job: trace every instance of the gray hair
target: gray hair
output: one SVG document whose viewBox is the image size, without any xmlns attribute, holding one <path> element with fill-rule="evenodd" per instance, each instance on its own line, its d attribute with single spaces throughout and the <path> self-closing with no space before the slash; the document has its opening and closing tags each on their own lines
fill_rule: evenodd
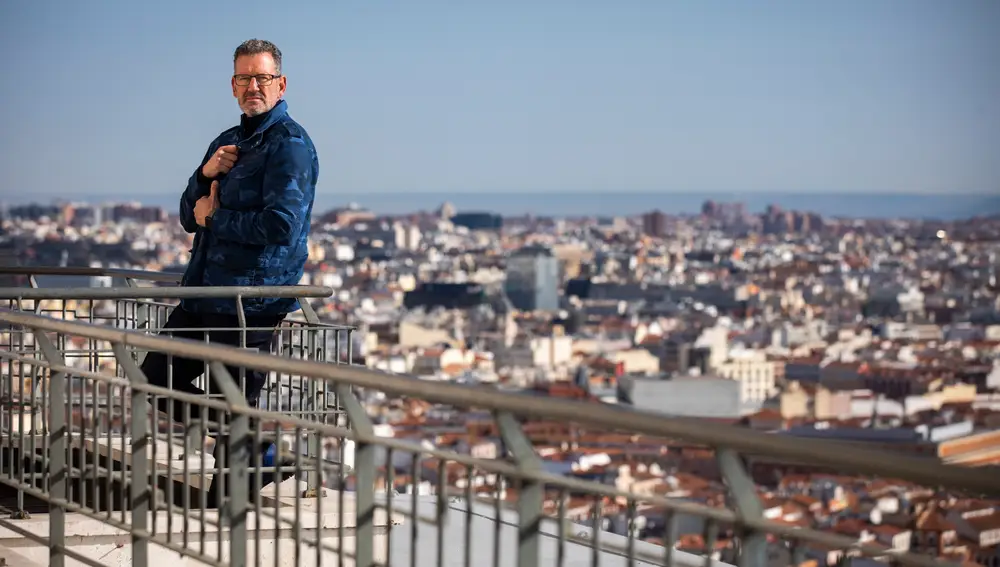
<svg viewBox="0 0 1000 567">
<path fill-rule="evenodd" d="M 237 47 L 234 53 L 234 64 L 239 57 L 267 53 L 271 55 L 275 63 L 277 74 L 281 75 L 282 56 L 281 52 L 275 44 L 267 40 L 251 39 L 244 42 Z"/>
</svg>

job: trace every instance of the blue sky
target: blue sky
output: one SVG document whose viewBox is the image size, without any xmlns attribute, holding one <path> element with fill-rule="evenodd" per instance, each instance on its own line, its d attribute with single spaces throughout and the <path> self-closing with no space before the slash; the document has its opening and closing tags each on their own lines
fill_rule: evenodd
<svg viewBox="0 0 1000 567">
<path fill-rule="evenodd" d="M 7 69 L 0 119 L 0 198 L 29 194 L 60 194 L 69 198 L 106 194 L 163 195 L 180 191 L 214 135 L 237 121 L 239 112 L 229 90 L 232 50 L 245 38 L 260 37 L 274 40 L 284 52 L 290 111 L 311 133 L 321 154 L 320 193 L 415 191 L 583 191 L 1000 192 L 1000 2 L 995 0 L 683 1 L 522 0 L 269 2 L 4 0 L 0 5 L 0 39 Z"/>
</svg>

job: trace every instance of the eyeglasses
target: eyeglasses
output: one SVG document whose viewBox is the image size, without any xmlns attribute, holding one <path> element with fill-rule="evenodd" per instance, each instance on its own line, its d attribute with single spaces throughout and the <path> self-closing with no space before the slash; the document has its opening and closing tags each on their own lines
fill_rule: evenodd
<svg viewBox="0 0 1000 567">
<path fill-rule="evenodd" d="M 262 74 L 252 75 L 238 75 L 233 76 L 235 83 L 240 86 L 249 86 L 251 79 L 255 79 L 258 85 L 262 87 L 267 86 L 274 80 L 281 77 L 281 75 Z"/>
</svg>

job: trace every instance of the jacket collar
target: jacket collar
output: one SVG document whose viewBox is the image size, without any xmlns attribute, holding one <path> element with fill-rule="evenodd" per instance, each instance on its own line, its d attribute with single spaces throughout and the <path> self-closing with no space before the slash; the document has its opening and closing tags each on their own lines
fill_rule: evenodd
<svg viewBox="0 0 1000 567">
<path fill-rule="evenodd" d="M 263 133 L 270 127 L 287 115 L 287 103 L 283 98 L 269 111 L 263 115 L 261 120 L 257 124 L 252 134 L 246 136 L 245 141 Z M 249 123 L 257 122 L 262 117 L 249 118 L 245 115 L 241 115 L 241 126 L 245 126 Z"/>
</svg>

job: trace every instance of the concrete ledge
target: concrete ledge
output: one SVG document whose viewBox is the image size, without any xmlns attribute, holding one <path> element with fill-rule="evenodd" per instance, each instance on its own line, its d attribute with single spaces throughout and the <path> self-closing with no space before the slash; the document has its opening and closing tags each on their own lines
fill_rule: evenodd
<svg viewBox="0 0 1000 567">
<path fill-rule="evenodd" d="M 41 563 L 34 560 L 25 555 L 18 550 L 4 546 L 4 544 L 0 542 L 0 563 L 5 567 L 45 567 L 49 562 Z"/>
<path fill-rule="evenodd" d="M 386 494 L 376 494 L 374 560 L 384 564 L 391 548 L 391 567 L 407 567 L 413 559 L 418 567 L 464 567 L 464 552 L 467 545 L 475 558 L 490 554 L 497 543 L 502 545 L 500 567 L 515 567 L 517 560 L 518 521 L 516 512 L 502 510 L 498 517 L 491 504 L 451 502 L 441 517 L 436 496 L 420 496 L 415 509 L 410 494 L 394 497 L 393 529 L 386 525 Z M 280 498 L 275 498 L 273 485 L 265 496 L 277 507 L 280 523 L 274 518 L 274 507 L 248 514 L 247 555 L 256 564 L 287 566 L 309 565 L 354 566 L 353 556 L 356 544 L 355 493 L 345 492 L 342 511 L 339 507 L 339 494 L 329 489 L 321 500 L 299 497 L 298 530 L 291 529 L 296 517 L 294 492 L 305 485 L 292 480 L 283 483 Z M 205 522 L 174 512 L 163 511 L 147 516 L 148 528 L 156 534 L 149 546 L 148 565 L 200 565 L 204 563 L 155 542 L 171 542 L 206 560 L 228 562 L 231 542 L 227 527 L 218 528 L 216 511 L 205 511 Z M 81 514 L 66 514 L 66 543 L 70 550 L 107 566 L 130 565 L 133 558 L 132 535 L 127 531 Z M 0 557 L 8 557 L 8 565 L 35 567 L 48 564 L 49 547 L 0 525 Z M 540 565 L 555 564 L 558 527 L 553 519 L 545 519 L 540 527 Z M 37 514 L 26 520 L 2 520 L 44 540 L 48 538 L 49 515 Z M 565 542 L 566 565 L 590 565 L 594 554 L 590 545 L 570 541 Z M 636 541 L 636 566 L 659 565 L 663 547 Z M 599 552 L 601 564 L 610 567 L 625 567 L 628 563 L 623 552 L 606 549 Z M 705 564 L 703 557 L 677 551 L 674 564 L 684 567 Z M 604 533 L 601 537 L 602 545 L 625 549 L 625 537 Z M 439 558 L 436 547 L 439 535 L 445 540 L 445 555 Z M 466 525 L 471 520 L 472 538 L 466 542 Z M 711 561 L 712 567 L 732 567 L 723 562 Z M 133 517 L 125 513 L 125 526 L 133 525 Z M 83 565 L 78 561 L 67 558 L 66 565 Z M 114 513 L 112 519 L 121 523 L 122 513 Z M 414 539 L 411 524 L 416 522 L 418 533 Z M 589 529 L 575 525 L 570 533 Z M 312 542 L 321 540 L 320 551 Z"/>
<path fill-rule="evenodd" d="M 343 510 L 339 508 L 339 493 L 326 489 L 323 498 L 299 498 L 298 515 L 294 506 L 295 498 L 271 500 L 273 507 L 262 509 L 260 514 L 251 512 L 247 514 L 247 556 L 253 558 L 259 553 L 262 564 L 288 566 L 337 565 L 352 566 L 356 541 L 355 498 L 354 493 L 345 493 Z M 218 511 L 206 510 L 202 522 L 200 509 L 187 517 L 179 510 L 151 513 L 146 517 L 147 529 L 155 534 L 149 546 L 149 565 L 201 565 L 195 558 L 187 557 L 156 542 L 167 542 L 183 547 L 196 555 L 215 561 L 220 559 L 225 562 L 230 556 L 230 539 L 228 526 L 218 527 Z M 132 535 L 127 531 L 83 514 L 69 513 L 66 517 L 65 541 L 68 549 L 106 565 L 132 565 Z M 49 547 L 0 525 L 0 557 L 8 557 L 8 566 L 17 564 L 34 567 L 48 564 Z M 388 516 L 384 510 L 376 510 L 374 547 L 376 560 L 385 561 L 388 538 L 386 526 Z M 49 515 L 37 514 L 28 519 L 7 521 L 43 540 L 49 537 Z M 112 513 L 113 521 L 134 525 L 132 514 Z M 294 494 L 296 480 L 283 482 L 282 492 Z M 67 557 L 66 565 L 84 565 L 78 561 Z M 311 542 L 318 538 L 323 548 L 320 552 Z M 394 514 L 394 520 L 400 524 L 405 518 Z M 340 548 L 346 557 L 339 563 Z"/>
<path fill-rule="evenodd" d="M 407 567 L 415 554 L 418 566 L 453 567 L 465 567 L 465 550 L 469 549 L 474 565 L 494 565 L 492 554 L 495 546 L 499 544 L 500 552 L 498 567 L 518 567 L 517 553 L 519 532 L 518 513 L 502 508 L 498 516 L 493 505 L 481 502 L 449 501 L 442 517 L 440 513 L 436 496 L 419 496 L 415 507 L 410 494 L 393 497 L 393 509 L 402 514 L 411 525 L 394 528 L 390 531 L 391 561 L 390 567 Z M 600 538 L 602 549 L 597 553 L 601 567 L 651 567 L 663 565 L 664 547 L 641 541 L 633 543 L 636 555 L 634 562 L 629 563 L 625 551 L 628 538 L 602 531 Z M 558 561 L 559 526 L 555 518 L 544 518 L 539 527 L 539 566 L 557 565 Z M 569 534 L 588 533 L 586 544 L 568 540 L 564 544 L 564 564 L 568 567 L 593 566 L 594 550 L 589 543 L 589 528 L 573 525 Z M 702 556 L 675 550 L 673 561 L 674 567 L 734 567 L 726 562 L 712 560 L 708 564 Z M 444 541 L 443 557 L 438 557 L 437 544 L 439 534 Z M 386 494 L 378 494 L 375 499 L 382 505 L 386 504 Z M 416 537 L 411 533 L 414 521 L 417 525 Z M 471 539 L 466 539 L 466 529 L 471 530 Z"/>
</svg>

